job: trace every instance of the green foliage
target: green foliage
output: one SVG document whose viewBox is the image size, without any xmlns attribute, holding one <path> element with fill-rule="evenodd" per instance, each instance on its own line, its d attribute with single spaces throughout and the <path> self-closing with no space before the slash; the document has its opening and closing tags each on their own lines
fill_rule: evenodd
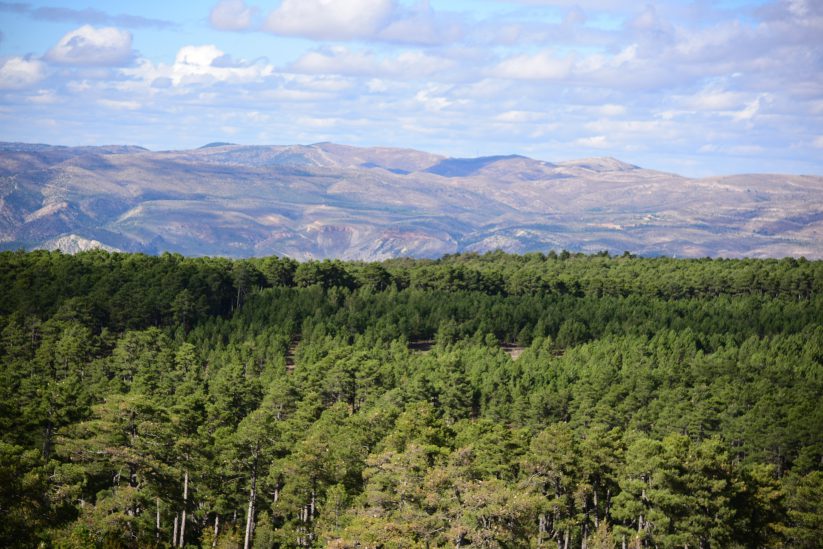
<svg viewBox="0 0 823 549">
<path fill-rule="evenodd" d="M 0 527 L 0 545 L 14 547 L 196 546 L 253 547 L 527 547 L 531 546 L 816 547 L 823 534 L 823 406 L 823 262 L 800 260 L 682 260 L 557 253 L 512 256 L 501 253 L 452 255 L 436 260 L 397 259 L 380 263 L 317 261 L 302 263 L 276 257 L 240 260 L 84 252 L 75 256 L 39 251 L 0 253 Z"/>
</svg>

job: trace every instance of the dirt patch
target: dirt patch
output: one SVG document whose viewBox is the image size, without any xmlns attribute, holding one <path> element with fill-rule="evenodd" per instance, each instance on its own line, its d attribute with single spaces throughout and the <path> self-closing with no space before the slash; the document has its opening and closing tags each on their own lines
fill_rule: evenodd
<svg viewBox="0 0 823 549">
<path fill-rule="evenodd" d="M 418 353 L 425 353 L 431 351 L 435 344 L 435 340 L 420 340 L 409 342 L 408 347 L 410 351 Z M 502 342 L 500 344 L 500 348 L 510 356 L 514 360 L 518 359 L 526 348 L 527 347 L 520 346 L 513 344 Z"/>
<path fill-rule="evenodd" d="M 501 349 L 505 352 L 510 356 L 512 360 L 517 360 L 521 355 L 525 349 L 525 347 L 519 346 L 512 344 L 504 343 L 500 344 Z"/>
<path fill-rule="evenodd" d="M 413 341 L 409 342 L 408 347 L 410 351 L 415 352 L 424 353 L 430 351 L 435 344 L 434 340 L 421 340 L 417 341 Z"/>
<path fill-rule="evenodd" d="M 296 335 L 292 340 L 287 350 L 285 360 L 286 368 L 287 372 L 292 372 L 295 367 L 295 357 L 296 351 L 301 339 L 300 335 Z"/>
</svg>

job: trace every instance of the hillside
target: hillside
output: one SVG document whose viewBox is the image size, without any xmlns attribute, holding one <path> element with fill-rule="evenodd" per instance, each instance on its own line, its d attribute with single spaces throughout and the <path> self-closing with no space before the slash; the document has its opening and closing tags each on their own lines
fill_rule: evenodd
<svg viewBox="0 0 823 549">
<path fill-rule="evenodd" d="M 46 247 L 74 251 L 100 246 L 118 250 L 246 257 L 277 254 L 302 259 L 333 257 L 376 260 L 399 256 L 434 257 L 448 253 L 499 249 L 520 253 L 549 249 L 591 252 L 602 250 L 688 257 L 823 257 L 823 177 L 761 174 L 695 179 L 644 169 L 607 157 L 552 163 L 519 156 L 496 156 L 470 159 L 450 158 L 408 149 L 361 148 L 325 143 L 303 146 L 247 146 L 217 143 L 193 150 L 156 152 L 133 146 L 73 147 L 3 143 L 0 147 L 0 246 L 5 249 Z"/>
</svg>

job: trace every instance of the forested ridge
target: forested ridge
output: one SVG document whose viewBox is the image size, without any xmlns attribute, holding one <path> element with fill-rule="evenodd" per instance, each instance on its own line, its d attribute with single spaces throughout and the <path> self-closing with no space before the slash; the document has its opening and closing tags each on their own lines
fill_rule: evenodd
<svg viewBox="0 0 823 549">
<path fill-rule="evenodd" d="M 572 254 L 459 254 L 436 260 L 395 259 L 380 263 L 321 261 L 301 263 L 277 257 L 238 260 L 93 252 L 74 255 L 39 251 L 0 254 L 0 546 L 17 547 L 421 547 L 694 547 L 819 547 L 823 536 L 823 261 L 684 259 Z"/>
</svg>

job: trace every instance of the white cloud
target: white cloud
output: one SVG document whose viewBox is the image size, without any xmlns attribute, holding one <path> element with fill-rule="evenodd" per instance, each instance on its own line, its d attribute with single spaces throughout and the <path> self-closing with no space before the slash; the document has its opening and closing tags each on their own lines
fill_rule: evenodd
<svg viewBox="0 0 823 549">
<path fill-rule="evenodd" d="M 448 97 L 449 89 L 443 86 L 429 85 L 424 88 L 417 91 L 414 98 L 427 112 L 439 112 L 450 107 L 455 102 Z"/>
<path fill-rule="evenodd" d="M 220 30 L 235 31 L 247 30 L 251 28 L 257 9 L 246 5 L 244 0 L 221 0 L 212 10 L 209 17 L 209 20 L 213 28 Z"/>
<path fill-rule="evenodd" d="M 558 58 L 547 52 L 542 52 L 535 55 L 518 55 L 507 58 L 497 65 L 493 70 L 493 75 L 501 78 L 531 80 L 560 80 L 570 75 L 573 67 L 573 59 L 568 56 L 564 58 Z"/>
<path fill-rule="evenodd" d="M 511 110 L 499 114 L 494 117 L 495 121 L 508 124 L 520 124 L 533 122 L 547 118 L 543 113 L 530 111 Z"/>
<path fill-rule="evenodd" d="M 823 149 L 823 135 L 817 137 L 813 140 L 812 145 L 816 148 Z"/>
<path fill-rule="evenodd" d="M 306 37 L 321 40 L 345 40 L 372 37 L 388 23 L 396 7 L 392 0 L 283 0 L 279 7 L 270 14 L 264 26 L 265 30 L 276 34 Z"/>
<path fill-rule="evenodd" d="M 594 108 L 592 111 L 601 116 L 607 117 L 611 117 L 620 116 L 626 114 L 627 109 L 624 105 L 610 104 L 606 104 Z"/>
<path fill-rule="evenodd" d="M 736 145 L 729 148 L 728 150 L 731 154 L 742 155 L 755 155 L 764 153 L 767 150 L 763 147 L 758 145 Z"/>
<path fill-rule="evenodd" d="M 594 136 L 576 139 L 574 143 L 577 145 L 589 148 L 600 149 L 607 149 L 613 146 L 608 141 L 607 136 L 601 135 L 597 135 L 599 136 Z"/>
<path fill-rule="evenodd" d="M 178 51 L 175 60 L 175 66 L 183 65 L 201 67 L 211 67 L 213 62 L 217 59 L 222 57 L 225 54 L 214 45 L 205 45 L 201 46 L 185 46 Z"/>
<path fill-rule="evenodd" d="M 704 90 L 692 96 L 683 99 L 683 104 L 686 108 L 704 111 L 725 111 L 737 108 L 744 102 L 744 94 L 737 92 Z"/>
<path fill-rule="evenodd" d="M 38 60 L 28 59 L 20 57 L 13 57 L 5 60 L 0 67 L 0 89 L 23 89 L 34 85 L 45 79 L 45 64 Z"/>
<path fill-rule="evenodd" d="M 374 78 L 366 82 L 366 89 L 371 93 L 384 93 L 390 90 L 389 84 L 384 80 L 378 78 Z"/>
<path fill-rule="evenodd" d="M 26 98 L 26 101 L 33 104 L 42 105 L 53 105 L 61 102 L 61 99 L 54 91 L 42 89 L 37 91 L 37 93 Z"/>
<path fill-rule="evenodd" d="M 352 88 L 352 80 L 343 78 L 332 75 L 284 75 L 284 80 L 287 84 L 294 85 L 305 91 L 332 92 L 341 92 Z"/>
<path fill-rule="evenodd" d="M 652 139 L 670 137 L 667 133 L 671 126 L 660 120 L 653 119 L 649 120 L 617 120 L 601 119 L 596 121 L 590 122 L 585 124 L 585 128 L 592 132 L 596 132 L 611 136 L 613 138 L 620 136 L 624 137 L 631 135 Z"/>
<path fill-rule="evenodd" d="M 761 98 L 759 97 L 749 103 L 741 110 L 737 112 L 731 113 L 733 120 L 740 122 L 752 120 L 759 112 L 761 105 Z"/>
<path fill-rule="evenodd" d="M 789 12 L 794 16 L 798 18 L 805 18 L 812 14 L 814 10 L 814 4 L 809 0 L 787 0 L 785 3 L 787 6 Z"/>
<path fill-rule="evenodd" d="M 249 63 L 232 59 L 216 46 L 210 44 L 198 46 L 190 45 L 182 47 L 178 52 L 172 65 L 155 64 L 145 59 L 140 60 L 135 68 L 122 69 L 123 74 L 139 79 L 147 83 L 155 89 L 159 89 L 190 84 L 204 85 L 221 82 L 236 83 L 245 83 L 259 81 L 274 74 L 274 66 L 263 62 Z"/>
<path fill-rule="evenodd" d="M 127 31 L 112 27 L 96 28 L 89 25 L 85 25 L 64 35 L 56 45 L 50 49 L 46 55 L 46 59 L 55 63 L 71 65 L 110 66 L 121 65 L 129 61 L 133 56 L 132 47 L 132 35 Z"/>
<path fill-rule="evenodd" d="M 308 52 L 304 54 L 291 65 L 290 69 L 294 71 L 312 74 L 366 75 L 380 72 L 377 66 L 379 62 L 372 53 L 367 51 L 355 52 L 341 46 L 331 47 Z"/>
<path fill-rule="evenodd" d="M 105 99 L 101 99 L 96 102 L 103 106 L 111 109 L 120 110 L 136 110 L 140 108 L 141 104 L 136 101 L 115 100 Z"/>
<path fill-rule="evenodd" d="M 456 62 L 417 51 L 404 51 L 392 57 L 381 57 L 368 50 L 353 51 L 343 46 L 332 46 L 305 53 L 288 68 L 293 72 L 310 74 L 324 74 L 394 78 L 405 80 L 429 76 L 439 72 L 454 70 Z"/>
</svg>

